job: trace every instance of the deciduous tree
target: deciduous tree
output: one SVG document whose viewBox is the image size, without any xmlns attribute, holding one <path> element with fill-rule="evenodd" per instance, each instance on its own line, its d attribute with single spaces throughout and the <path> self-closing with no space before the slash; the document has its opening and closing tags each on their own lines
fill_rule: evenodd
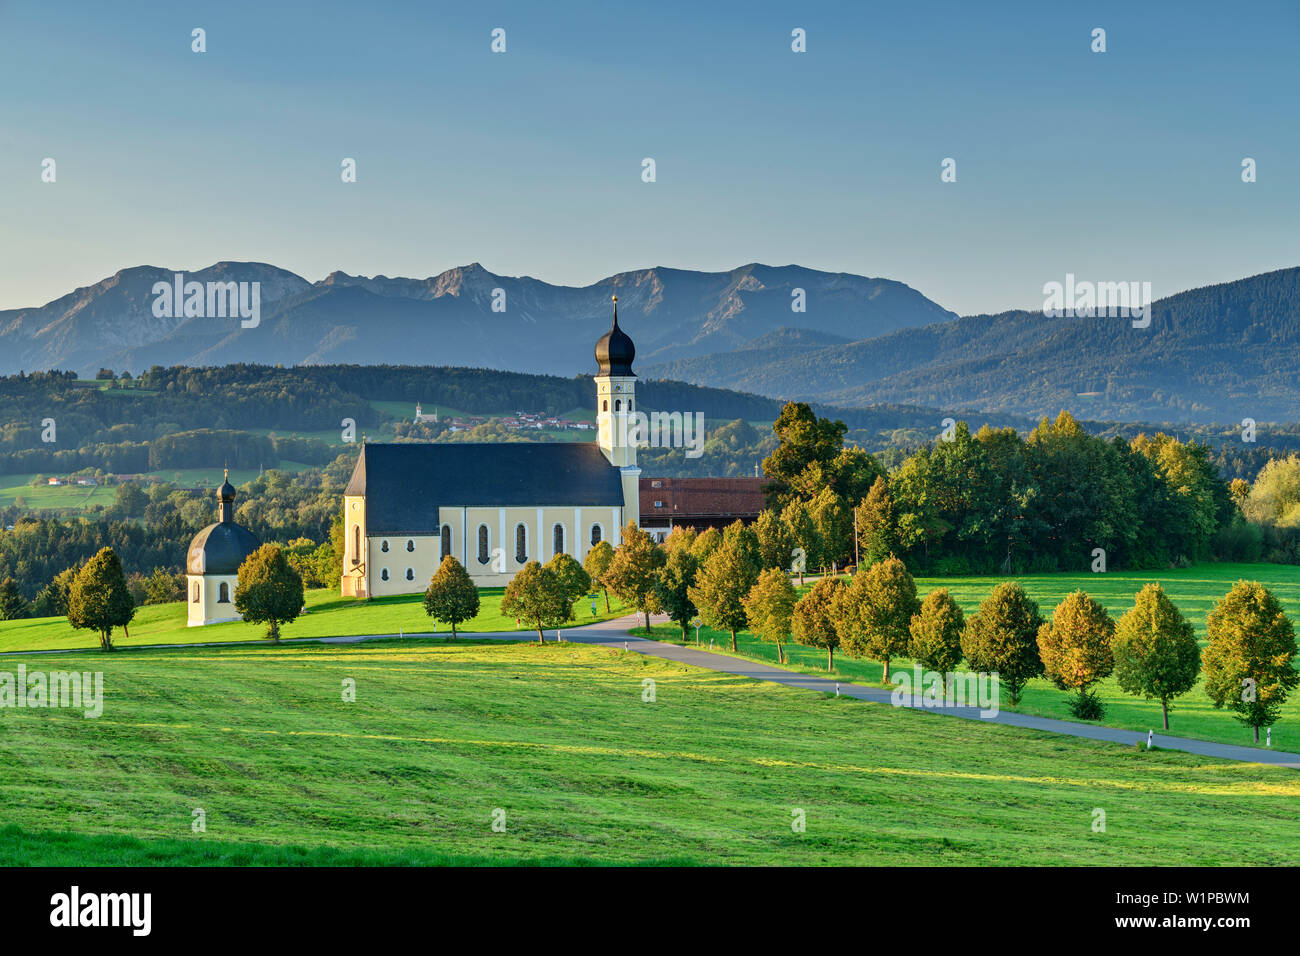
<svg viewBox="0 0 1300 956">
<path fill-rule="evenodd" d="M 680 547 L 670 551 L 665 564 L 660 570 L 655 587 L 657 602 L 662 611 L 680 626 L 683 640 L 688 636 L 688 628 L 692 619 L 698 611 L 689 594 L 690 589 L 695 583 L 700 563 L 688 548 Z"/>
<path fill-rule="evenodd" d="M 827 650 L 828 672 L 834 670 L 834 652 L 839 646 L 839 638 L 835 623 L 835 603 L 838 593 L 845 587 L 842 577 L 823 577 L 795 604 L 792 620 L 792 635 L 794 640 L 802 645 L 821 648 Z"/>
<path fill-rule="evenodd" d="M 892 555 L 901 557 L 901 548 L 897 532 L 897 524 L 886 480 L 882 475 L 876 478 L 866 496 L 855 510 L 859 562 L 869 566 Z"/>
<path fill-rule="evenodd" d="M 1195 685 L 1199 675 L 1200 651 L 1193 627 L 1167 597 L 1159 583 L 1148 583 L 1136 596 L 1134 606 L 1118 620 L 1113 643 L 1116 680 L 1126 693 L 1161 701 L 1164 730 L 1169 730 L 1169 701 L 1185 693 Z"/>
<path fill-rule="evenodd" d="M 1227 706 L 1235 712 L 1238 720 L 1253 728 L 1255 742 L 1259 741 L 1259 729 L 1276 723 L 1282 705 L 1300 680 L 1294 665 L 1297 648 L 1293 627 L 1273 593 L 1261 583 L 1242 581 L 1238 582 L 1206 617 L 1208 643 L 1203 656 L 1205 690 L 1216 708 Z"/>
<path fill-rule="evenodd" d="M 602 540 L 590 548 L 585 556 L 583 566 L 591 581 L 600 587 L 604 596 L 607 614 L 610 610 L 609 597 L 609 590 L 605 579 L 605 575 L 614 557 L 614 548 L 606 541 Z"/>
<path fill-rule="evenodd" d="M 1037 641 L 1038 628 L 1044 623 L 1037 605 L 1017 582 L 1007 581 L 996 585 L 976 613 L 967 620 L 961 643 L 963 655 L 970 666 L 979 671 L 998 674 L 1000 683 L 1006 686 L 1012 705 L 1018 704 L 1027 680 L 1044 673 Z"/>
<path fill-rule="evenodd" d="M 731 651 L 736 652 L 736 632 L 744 628 L 747 621 L 743 600 L 757 579 L 753 569 L 742 556 L 735 542 L 722 544 L 700 567 L 694 585 L 688 589 L 688 596 L 698 609 L 702 620 L 711 627 L 731 633 Z"/>
<path fill-rule="evenodd" d="M 833 489 L 826 487 L 811 501 L 810 512 L 819 544 L 820 565 L 833 571 L 852 558 L 852 513 L 844 501 Z"/>
<path fill-rule="evenodd" d="M 120 560 L 111 548 L 102 548 L 78 571 L 69 588 L 67 617 L 73 628 L 94 630 L 99 633 L 101 649 L 108 652 L 113 649 L 111 636 L 113 627 L 128 625 L 134 616 L 134 603 L 130 595 Z"/>
<path fill-rule="evenodd" d="M 480 598 L 478 590 L 464 566 L 454 556 L 448 555 L 442 559 L 438 569 L 433 576 L 424 596 L 423 604 L 427 614 L 436 621 L 441 621 L 451 626 L 453 640 L 457 635 L 457 625 L 474 618 L 480 610 Z"/>
<path fill-rule="evenodd" d="M 1079 697 L 1070 707 L 1075 716 L 1087 719 L 1099 719 L 1102 715 L 1101 704 L 1087 692 L 1090 687 L 1110 674 L 1115 667 L 1112 646 L 1115 624 L 1104 607 L 1082 590 L 1076 590 L 1065 597 L 1056 608 L 1050 621 L 1040 625 L 1037 641 L 1045 675 L 1060 689 L 1077 691 Z"/>
<path fill-rule="evenodd" d="M 793 613 L 797 597 L 786 570 L 774 567 L 761 572 L 756 582 L 743 601 L 750 630 L 761 639 L 777 645 L 779 663 L 785 664 L 783 644 L 790 637 Z"/>
<path fill-rule="evenodd" d="M 237 574 L 238 583 L 234 594 L 235 606 L 246 622 L 267 624 L 266 636 L 274 642 L 280 639 L 280 625 L 294 621 L 303 607 L 304 595 L 302 578 L 289 564 L 284 549 L 274 544 L 264 544 L 246 558 L 239 568 Z"/>
<path fill-rule="evenodd" d="M 847 587 L 839 592 L 835 611 L 840 647 L 852 656 L 863 656 L 883 663 L 883 681 L 888 685 L 891 659 L 907 653 L 910 637 L 910 621 L 919 610 L 914 580 L 900 559 L 889 558 L 855 574 Z"/>
<path fill-rule="evenodd" d="M 931 592 L 921 604 L 920 609 L 911 619 L 909 627 L 910 638 L 909 651 L 911 657 L 925 668 L 945 674 L 954 670 L 962 658 L 961 636 L 965 626 L 964 614 L 945 587 Z"/>
<path fill-rule="evenodd" d="M 816 524 L 807 503 L 799 499 L 793 499 L 784 509 L 781 514 L 783 522 L 789 530 L 794 553 L 793 557 L 794 569 L 799 574 L 799 582 L 802 587 L 804 572 L 808 566 L 819 567 L 821 560 L 821 549 Z"/>
<path fill-rule="evenodd" d="M 615 551 L 614 557 L 603 578 L 611 589 L 627 605 L 644 615 L 647 632 L 650 626 L 649 619 L 650 613 L 658 608 L 655 602 L 655 586 L 659 570 L 665 562 L 667 556 L 648 533 L 638 528 L 634 522 L 629 522 L 622 532 L 622 542 Z"/>
<path fill-rule="evenodd" d="M 559 552 L 545 565 L 554 572 L 570 597 L 571 605 L 589 592 L 592 582 L 591 577 L 572 556 L 564 552 Z"/>
<path fill-rule="evenodd" d="M 692 547 L 692 552 L 701 564 L 721 546 L 722 540 L 722 533 L 715 528 L 708 528 L 698 533 Z"/>
<path fill-rule="evenodd" d="M 544 642 L 544 628 L 557 627 L 571 619 L 573 605 L 565 586 L 553 570 L 534 560 L 528 562 L 515 575 L 506 587 L 501 606 L 504 613 L 514 615 L 526 621 L 538 630 L 539 642 Z"/>
<path fill-rule="evenodd" d="M 777 512 L 769 508 L 761 512 L 753 527 L 757 541 L 760 563 L 763 569 L 778 568 L 784 571 L 790 569 L 794 544 L 789 530 Z"/>
</svg>

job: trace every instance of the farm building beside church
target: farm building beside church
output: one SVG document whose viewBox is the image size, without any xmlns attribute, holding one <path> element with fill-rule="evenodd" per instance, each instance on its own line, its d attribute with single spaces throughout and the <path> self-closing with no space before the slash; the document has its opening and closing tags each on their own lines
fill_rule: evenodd
<svg viewBox="0 0 1300 956">
<path fill-rule="evenodd" d="M 640 484 L 640 527 L 662 542 L 675 526 L 701 531 L 710 528 L 720 529 L 738 520 L 746 524 L 754 522 L 765 507 L 764 489 L 768 480 L 760 477 L 730 477 L 726 478 L 642 478 Z"/>
</svg>

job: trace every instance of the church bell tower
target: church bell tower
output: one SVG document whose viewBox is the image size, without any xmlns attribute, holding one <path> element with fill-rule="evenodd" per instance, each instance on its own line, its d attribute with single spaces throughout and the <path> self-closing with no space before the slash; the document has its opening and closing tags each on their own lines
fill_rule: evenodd
<svg viewBox="0 0 1300 956">
<path fill-rule="evenodd" d="M 635 403 L 635 375 L 632 369 L 635 349 L 631 338 L 619 328 L 617 313 L 617 295 L 613 300 L 613 321 L 610 329 L 596 344 L 595 353 L 598 369 L 595 379 L 597 406 L 598 445 L 607 460 L 620 471 L 624 504 L 620 521 L 640 526 L 639 487 L 641 470 L 638 466 L 636 449 L 638 412 Z M 621 528 L 612 541 L 615 545 L 621 542 Z"/>
<path fill-rule="evenodd" d="M 617 312 L 617 295 L 613 300 L 613 320 L 611 328 L 596 344 L 595 353 L 598 369 L 595 379 L 596 388 L 598 439 L 601 450 L 612 465 L 622 468 L 636 468 L 635 385 L 636 377 L 631 366 L 635 353 L 635 347 L 629 336 L 619 328 Z"/>
</svg>

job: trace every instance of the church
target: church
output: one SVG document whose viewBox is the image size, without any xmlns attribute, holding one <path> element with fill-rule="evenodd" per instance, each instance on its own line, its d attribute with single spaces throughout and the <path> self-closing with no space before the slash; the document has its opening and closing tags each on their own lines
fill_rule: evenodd
<svg viewBox="0 0 1300 956">
<path fill-rule="evenodd" d="M 545 563 L 562 551 L 582 562 L 591 546 L 605 540 L 617 548 L 621 530 L 628 522 L 639 523 L 639 472 L 632 419 L 635 399 L 634 344 L 619 326 L 615 295 L 612 328 L 595 344 L 598 441 L 594 443 L 364 443 L 344 496 L 346 545 L 341 590 L 344 597 L 365 598 L 424 591 L 445 555 L 459 559 L 478 586 L 503 586 L 530 560 Z"/>
<path fill-rule="evenodd" d="M 186 559 L 187 595 L 187 626 L 198 626 L 242 619 L 234 603 L 238 570 L 246 558 L 259 548 L 261 543 L 255 535 L 234 521 L 236 490 L 230 483 L 228 468 L 217 492 L 219 521 L 201 530 L 191 541 Z"/>
</svg>

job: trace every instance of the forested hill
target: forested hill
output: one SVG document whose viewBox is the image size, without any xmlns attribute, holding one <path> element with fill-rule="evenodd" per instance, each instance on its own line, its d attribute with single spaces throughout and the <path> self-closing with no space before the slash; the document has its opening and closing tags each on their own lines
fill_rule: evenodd
<svg viewBox="0 0 1300 956">
<path fill-rule="evenodd" d="M 1289 421 L 1300 419 L 1300 267 L 1180 293 L 1155 301 L 1150 328 L 1133 328 L 1130 318 L 1045 318 L 1041 312 L 1016 311 L 968 317 L 847 344 L 813 347 L 783 343 L 736 352 L 683 359 L 646 368 L 646 373 L 774 395 L 851 406 L 886 402 L 1038 417 L 1067 407 L 1081 418 L 1116 421 L 1196 422 Z"/>
<path fill-rule="evenodd" d="M 480 369 L 407 366 L 307 366 L 288 368 L 254 365 L 233 365 L 209 368 L 155 367 L 139 377 L 95 383 L 78 379 L 70 371 L 0 376 L 0 452 L 41 447 L 41 420 L 56 418 L 60 447 L 103 441 L 141 441 L 188 429 L 268 429 L 306 431 L 339 429 L 343 419 L 351 418 L 360 430 L 380 424 L 386 413 L 375 403 L 423 403 L 427 412 L 435 405 L 473 415 L 493 415 L 520 410 L 558 415 L 583 410 L 594 416 L 594 387 L 590 376 L 559 377 Z M 779 414 L 782 403 L 772 398 L 672 381 L 640 380 L 637 393 L 641 409 L 701 413 L 708 419 L 771 422 Z M 916 428 L 938 432 L 941 418 L 934 410 L 896 406 L 851 409 L 817 406 L 820 413 L 838 418 L 854 429 Z M 1020 416 L 1000 417 L 997 423 L 1024 427 L 1034 423 Z"/>
</svg>

